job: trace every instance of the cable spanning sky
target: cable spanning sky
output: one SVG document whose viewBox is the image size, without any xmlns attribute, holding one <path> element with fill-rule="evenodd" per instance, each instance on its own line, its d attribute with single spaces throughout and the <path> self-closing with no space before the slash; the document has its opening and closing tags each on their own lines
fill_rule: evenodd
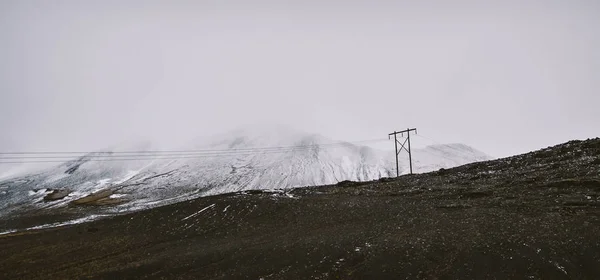
<svg viewBox="0 0 600 280">
<path fill-rule="evenodd" d="M 273 122 L 326 136 L 334 140 L 372 139 L 382 137 L 395 130 L 417 127 L 419 131 L 443 143 L 465 143 L 496 157 L 521 153 L 570 140 L 600 136 L 600 52 L 600 2 L 579 0 L 509 1 L 227 1 L 79 1 L 8 0 L 0 2 L 0 151 L 36 151 L 93 150 L 124 141 L 153 141 L 167 148 L 242 126 Z"/>
<path fill-rule="evenodd" d="M 260 155 L 276 153 L 284 153 L 304 152 L 312 150 L 346 147 L 353 147 L 357 145 L 368 145 L 369 143 L 384 142 L 385 138 L 359 141 L 315 144 L 290 146 L 255 147 L 220 149 L 184 150 L 145 150 L 111 151 L 107 152 L 97 151 L 83 151 L 75 152 L 71 151 L 67 152 L 61 151 L 47 152 L 0 152 L 0 164 L 39 163 L 63 163 L 70 160 L 77 160 L 83 158 L 93 161 L 117 161 L 140 160 L 174 159 L 197 158 L 226 157 L 245 155 Z M 448 149 L 454 149 L 459 152 L 463 152 L 453 147 L 448 145 Z"/>
</svg>

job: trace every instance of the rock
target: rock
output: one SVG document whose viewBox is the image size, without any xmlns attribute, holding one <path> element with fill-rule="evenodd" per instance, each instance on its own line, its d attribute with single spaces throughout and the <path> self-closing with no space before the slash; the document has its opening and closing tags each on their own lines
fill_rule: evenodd
<svg viewBox="0 0 600 280">
<path fill-rule="evenodd" d="M 68 196 L 71 192 L 70 190 L 64 189 L 59 189 L 55 190 L 52 190 L 52 192 L 48 194 L 44 197 L 44 201 L 53 201 L 60 200 Z"/>
<path fill-rule="evenodd" d="M 88 204 L 92 205 L 96 204 L 97 201 L 104 199 L 108 199 L 114 192 L 114 191 L 109 189 L 105 189 L 91 194 L 79 199 L 73 201 L 72 204 L 77 205 L 81 205 Z"/>
</svg>

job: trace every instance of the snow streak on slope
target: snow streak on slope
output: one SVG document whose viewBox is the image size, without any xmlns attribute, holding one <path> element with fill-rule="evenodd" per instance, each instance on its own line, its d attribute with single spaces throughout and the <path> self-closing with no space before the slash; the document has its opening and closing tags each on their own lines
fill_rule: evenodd
<svg viewBox="0 0 600 280">
<path fill-rule="evenodd" d="M 200 196 L 255 189 L 281 189 L 307 186 L 333 184 L 344 180 L 367 181 L 395 175 L 395 158 L 390 153 L 348 143 L 344 144 L 326 145 L 335 142 L 318 135 L 303 133 L 282 128 L 239 130 L 210 139 L 199 144 L 190 145 L 187 149 L 226 150 L 235 152 L 194 158 L 182 158 L 166 160 L 148 159 L 136 161 L 93 161 L 94 156 L 110 156 L 111 152 L 93 153 L 42 172 L 0 182 L 0 203 L 0 215 L 32 208 L 60 208 L 70 203 L 112 205 L 109 209 L 120 212 L 170 203 Z M 490 158 L 462 144 L 432 146 L 414 152 L 415 171 L 420 172 L 435 170 Z M 43 197 L 56 190 L 68 193 L 66 197 L 51 201 L 44 201 Z M 401 166 L 403 173 L 407 172 L 408 164 L 403 160 Z M 299 148 L 261 149 L 266 147 L 297 147 Z"/>
</svg>

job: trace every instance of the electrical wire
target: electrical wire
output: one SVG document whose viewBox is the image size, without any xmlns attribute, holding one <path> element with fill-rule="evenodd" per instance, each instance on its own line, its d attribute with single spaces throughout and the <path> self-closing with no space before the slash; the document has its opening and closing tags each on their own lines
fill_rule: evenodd
<svg viewBox="0 0 600 280">
<path fill-rule="evenodd" d="M 387 141 L 387 139 L 379 138 L 381 139 L 375 139 L 356 141 L 348 141 L 320 144 L 300 145 L 284 146 L 262 147 L 243 148 L 233 149 L 210 149 L 188 150 L 149 150 L 145 151 L 141 150 L 137 151 L 124 151 L 104 152 L 104 153 L 121 154 L 152 154 L 175 153 L 192 153 L 215 152 L 228 152 L 245 151 L 268 150 L 278 150 L 283 149 L 306 148 L 341 145 L 349 145 L 372 142 Z M 0 152 L 0 155 L 28 155 L 61 154 L 80 154 L 85 155 L 93 153 L 103 153 L 102 151 L 87 151 L 77 152 L 73 151 L 51 152 L 43 151 L 45 152 Z"/>
<path fill-rule="evenodd" d="M 348 146 L 354 146 L 354 144 L 371 142 L 388 141 L 385 139 L 373 139 L 360 141 L 305 145 L 274 147 L 248 148 L 242 149 L 216 150 L 192 150 L 170 151 L 134 151 L 112 152 L 105 152 L 106 154 L 99 152 L 24 152 L 2 153 L 0 155 L 28 155 L 26 156 L 16 156 L 0 157 L 0 164 L 40 163 L 59 163 L 76 160 L 83 161 L 128 161 L 151 160 L 179 159 L 192 158 L 222 157 L 244 155 L 253 155 L 266 154 L 285 153 L 310 150 L 316 148 L 332 148 Z M 26 161 L 2 161 L 7 159 L 14 160 L 20 159 Z M 85 154 L 82 156 L 75 156 L 75 154 Z M 53 160 L 36 160 L 38 159 L 55 159 Z M 37 156 L 39 155 L 53 155 L 51 156 Z M 64 156 L 70 154 L 70 156 Z"/>
<path fill-rule="evenodd" d="M 416 134 L 417 136 L 430 141 L 438 145 L 444 146 L 456 151 L 461 154 L 466 155 L 468 154 L 464 151 L 452 146 L 448 144 L 443 144 L 431 138 L 424 136 L 420 134 Z M 456 161 L 456 159 L 452 159 L 447 157 L 443 155 L 439 155 L 442 157 L 453 161 Z"/>
</svg>

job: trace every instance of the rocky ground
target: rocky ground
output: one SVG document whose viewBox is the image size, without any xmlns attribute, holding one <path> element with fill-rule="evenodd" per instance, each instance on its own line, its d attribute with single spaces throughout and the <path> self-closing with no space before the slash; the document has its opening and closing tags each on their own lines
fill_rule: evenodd
<svg viewBox="0 0 600 280">
<path fill-rule="evenodd" d="M 447 170 L 365 183 L 343 182 L 333 186 L 312 187 L 278 192 L 243 192 L 202 198 L 129 214 L 111 217 L 92 222 L 50 229 L 21 231 L 0 235 L 0 279 L 147 278 L 180 279 L 537 279 L 600 279 L 600 139 L 572 142 L 516 157 L 467 165 Z M 18 218 L 3 221 L 4 226 L 26 224 L 32 220 L 55 219 L 48 212 L 22 220 Z"/>
</svg>

